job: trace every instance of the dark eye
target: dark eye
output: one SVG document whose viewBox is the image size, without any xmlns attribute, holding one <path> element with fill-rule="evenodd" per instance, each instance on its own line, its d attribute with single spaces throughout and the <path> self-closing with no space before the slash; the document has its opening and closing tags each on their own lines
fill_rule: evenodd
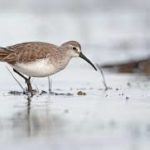
<svg viewBox="0 0 150 150">
<path fill-rule="evenodd" d="M 77 50 L 77 48 L 75 47 L 73 47 L 73 50 Z"/>
</svg>

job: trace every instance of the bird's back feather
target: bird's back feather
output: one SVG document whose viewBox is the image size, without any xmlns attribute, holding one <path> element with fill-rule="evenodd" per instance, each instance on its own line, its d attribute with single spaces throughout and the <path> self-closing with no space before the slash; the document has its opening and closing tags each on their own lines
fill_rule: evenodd
<svg viewBox="0 0 150 150">
<path fill-rule="evenodd" d="M 57 46 L 49 43 L 39 42 L 29 42 L 25 43 L 22 43 L 10 46 L 4 49 L 8 49 L 8 51 L 6 50 L 0 50 L 0 61 L 4 61 L 11 64 L 15 64 L 16 62 L 23 63 L 35 61 L 35 60 L 40 59 L 47 57 L 47 55 L 52 55 L 56 54 L 53 52 L 57 51 Z"/>
</svg>

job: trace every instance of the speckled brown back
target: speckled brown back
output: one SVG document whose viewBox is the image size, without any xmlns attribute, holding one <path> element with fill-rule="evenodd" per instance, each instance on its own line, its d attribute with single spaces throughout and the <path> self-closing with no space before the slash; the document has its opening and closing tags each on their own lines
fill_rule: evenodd
<svg viewBox="0 0 150 150">
<path fill-rule="evenodd" d="M 29 62 L 37 60 L 35 59 L 39 59 L 46 58 L 48 55 L 52 54 L 53 55 L 55 51 L 59 50 L 56 48 L 59 48 L 55 45 L 47 43 L 39 42 L 28 42 L 26 43 L 17 44 L 12 46 L 7 47 L 9 53 L 5 58 L 4 56 L 3 61 L 7 62 L 11 64 L 15 64 L 17 62 L 21 63 L 22 62 Z"/>
</svg>

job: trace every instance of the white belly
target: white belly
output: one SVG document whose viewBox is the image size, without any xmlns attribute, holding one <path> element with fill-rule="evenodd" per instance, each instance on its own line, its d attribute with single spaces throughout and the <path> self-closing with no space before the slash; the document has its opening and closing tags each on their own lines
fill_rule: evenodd
<svg viewBox="0 0 150 150">
<path fill-rule="evenodd" d="M 22 73 L 28 76 L 33 77 L 45 77 L 55 73 L 59 71 L 54 65 L 50 63 L 48 59 L 41 59 L 34 62 L 26 63 L 17 63 L 14 65 L 12 67 L 21 73 Z"/>
</svg>

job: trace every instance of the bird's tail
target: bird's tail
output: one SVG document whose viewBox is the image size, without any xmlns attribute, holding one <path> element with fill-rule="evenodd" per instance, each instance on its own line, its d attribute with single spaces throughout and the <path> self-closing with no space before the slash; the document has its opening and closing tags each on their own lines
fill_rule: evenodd
<svg viewBox="0 0 150 150">
<path fill-rule="evenodd" d="M 1 47 L 0 47 L 0 61 L 5 61 L 5 59 L 10 53 L 9 49 L 8 51 L 7 48 Z"/>
</svg>

